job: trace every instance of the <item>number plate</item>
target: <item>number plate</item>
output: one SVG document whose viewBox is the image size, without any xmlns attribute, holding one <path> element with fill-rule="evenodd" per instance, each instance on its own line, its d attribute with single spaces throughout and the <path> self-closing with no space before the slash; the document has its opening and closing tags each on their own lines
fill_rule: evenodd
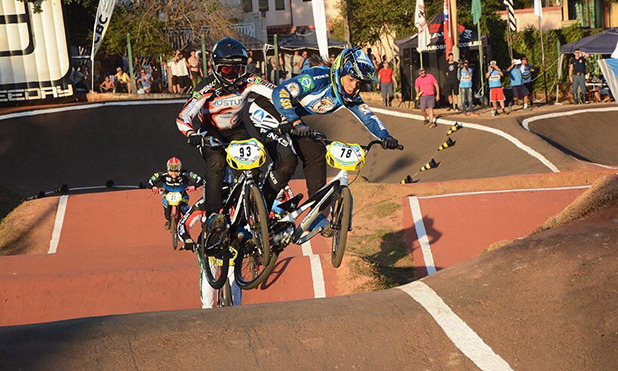
<svg viewBox="0 0 618 371">
<path fill-rule="evenodd" d="M 332 167 L 343 170 L 353 171 L 357 171 L 361 169 L 365 162 L 365 156 L 366 152 L 357 144 L 351 144 L 335 141 L 328 146 L 326 157 L 328 164 Z"/>
<path fill-rule="evenodd" d="M 170 205 L 175 206 L 179 205 L 182 199 L 182 194 L 179 192 L 168 192 L 165 197 Z"/>
<path fill-rule="evenodd" d="M 245 170 L 257 168 L 263 165 L 266 159 L 265 151 L 263 145 L 256 139 L 252 138 L 252 139 L 240 141 L 232 141 L 227 149 L 227 157 L 226 159 L 230 167 L 237 170 Z"/>
</svg>

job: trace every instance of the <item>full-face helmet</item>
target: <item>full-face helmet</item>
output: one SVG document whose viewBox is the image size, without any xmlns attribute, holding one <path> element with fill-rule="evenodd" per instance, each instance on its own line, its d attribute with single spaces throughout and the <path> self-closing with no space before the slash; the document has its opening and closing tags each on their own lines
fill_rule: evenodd
<svg viewBox="0 0 618 371">
<path fill-rule="evenodd" d="M 334 61 L 330 71 L 331 81 L 335 95 L 342 104 L 347 105 L 355 100 L 360 92 L 360 88 L 350 95 L 346 93 L 342 85 L 341 78 L 347 75 L 362 82 L 371 82 L 375 80 L 375 69 L 373 63 L 367 54 L 359 48 L 347 48 L 340 53 Z"/>
<path fill-rule="evenodd" d="M 211 53 L 211 61 L 215 78 L 225 87 L 232 90 L 235 86 L 247 72 L 247 68 L 248 54 L 243 44 L 236 40 L 226 37 L 215 44 Z"/>
<path fill-rule="evenodd" d="M 167 171 L 169 172 L 176 171 L 180 172 L 182 169 L 182 165 L 181 161 L 177 158 L 175 157 L 171 157 L 167 162 Z"/>
</svg>

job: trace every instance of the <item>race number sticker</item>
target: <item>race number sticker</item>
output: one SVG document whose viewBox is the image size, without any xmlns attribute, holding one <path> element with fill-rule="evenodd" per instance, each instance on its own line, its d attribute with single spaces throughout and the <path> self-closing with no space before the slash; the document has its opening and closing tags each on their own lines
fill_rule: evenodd
<svg viewBox="0 0 618 371">
<path fill-rule="evenodd" d="M 356 170 L 360 170 L 365 161 L 365 151 L 357 144 L 349 144 L 335 141 L 328 146 L 326 155 L 329 165 L 338 169 L 355 171 Z"/>
<path fill-rule="evenodd" d="M 263 145 L 257 140 L 253 138 L 248 140 L 236 141 L 231 142 L 227 149 L 227 163 L 233 168 L 238 170 L 251 169 L 262 166 L 265 161 L 265 153 Z"/>
</svg>

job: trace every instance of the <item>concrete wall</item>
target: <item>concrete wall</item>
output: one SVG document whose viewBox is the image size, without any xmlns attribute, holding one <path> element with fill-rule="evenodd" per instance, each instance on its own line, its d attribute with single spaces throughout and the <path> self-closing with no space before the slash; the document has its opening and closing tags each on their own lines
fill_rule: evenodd
<svg viewBox="0 0 618 371">
<path fill-rule="evenodd" d="M 562 7 L 544 7 L 543 10 L 542 26 L 543 30 L 550 30 L 562 28 Z M 534 13 L 534 8 L 530 8 L 526 9 L 515 9 L 515 15 L 517 22 L 518 31 L 522 31 L 531 26 L 537 30 L 539 27 L 539 19 Z M 506 10 L 497 12 L 503 20 L 507 20 L 508 16 Z"/>
<path fill-rule="evenodd" d="M 301 27 L 314 26 L 313 17 L 312 4 L 310 1 L 296 0 L 284 0 L 284 10 L 275 10 L 275 0 L 268 0 L 268 11 L 264 12 L 267 27 L 286 26 Z M 326 19 L 327 24 L 330 24 L 338 14 L 336 7 L 339 0 L 324 0 Z M 253 8 L 253 12 L 259 12 L 259 0 L 252 0 Z"/>
</svg>

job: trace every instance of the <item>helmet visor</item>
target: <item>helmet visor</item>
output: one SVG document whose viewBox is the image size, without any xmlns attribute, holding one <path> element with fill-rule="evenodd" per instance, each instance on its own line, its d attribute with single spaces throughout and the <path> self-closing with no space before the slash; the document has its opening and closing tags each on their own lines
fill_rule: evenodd
<svg viewBox="0 0 618 371">
<path fill-rule="evenodd" d="M 221 64 L 216 66 L 216 72 L 221 76 L 226 79 L 230 81 L 234 81 L 246 73 L 246 66 L 237 64 L 233 65 L 225 64 Z"/>
</svg>

